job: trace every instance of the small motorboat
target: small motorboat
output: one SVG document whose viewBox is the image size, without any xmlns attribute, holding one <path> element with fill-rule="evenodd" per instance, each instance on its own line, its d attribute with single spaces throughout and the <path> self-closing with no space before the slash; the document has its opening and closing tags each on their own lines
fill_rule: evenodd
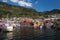
<svg viewBox="0 0 60 40">
<path fill-rule="evenodd" d="M 6 23 L 3 28 L 3 31 L 13 31 L 13 25 L 10 23 Z"/>
<path fill-rule="evenodd" d="M 35 21 L 34 24 L 34 28 L 38 28 L 40 26 L 40 22 L 39 21 Z"/>
</svg>

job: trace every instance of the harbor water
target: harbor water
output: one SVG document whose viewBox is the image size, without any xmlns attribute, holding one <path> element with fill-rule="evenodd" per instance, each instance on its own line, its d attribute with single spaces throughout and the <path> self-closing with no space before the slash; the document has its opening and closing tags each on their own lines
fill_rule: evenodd
<svg viewBox="0 0 60 40">
<path fill-rule="evenodd" d="M 41 29 L 37 28 L 35 29 L 32 27 L 18 27 L 14 28 L 14 31 L 12 32 L 2 32 L 1 30 L 0 35 L 0 40 L 60 40 L 60 30 L 48 29 Z"/>
</svg>

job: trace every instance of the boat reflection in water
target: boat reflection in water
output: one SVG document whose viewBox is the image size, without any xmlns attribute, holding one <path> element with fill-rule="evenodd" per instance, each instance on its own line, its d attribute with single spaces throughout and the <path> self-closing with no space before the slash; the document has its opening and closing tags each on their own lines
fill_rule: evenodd
<svg viewBox="0 0 60 40">
<path fill-rule="evenodd" d="M 12 40 L 13 38 L 13 32 L 9 32 L 7 33 L 3 33 L 3 38 L 2 36 L 3 40 Z"/>
</svg>

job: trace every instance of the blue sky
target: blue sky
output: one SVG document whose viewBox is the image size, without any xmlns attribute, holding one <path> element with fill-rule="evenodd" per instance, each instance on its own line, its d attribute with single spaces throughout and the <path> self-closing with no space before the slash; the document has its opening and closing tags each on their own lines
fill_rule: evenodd
<svg viewBox="0 0 60 40">
<path fill-rule="evenodd" d="M 31 8 L 36 9 L 34 10 L 41 12 L 39 11 L 43 11 L 55 9 L 60 9 L 60 0 L 0 0 L 0 1 L 5 2 L 9 4 L 16 5 L 17 6 L 21 6 L 29 8 Z"/>
</svg>

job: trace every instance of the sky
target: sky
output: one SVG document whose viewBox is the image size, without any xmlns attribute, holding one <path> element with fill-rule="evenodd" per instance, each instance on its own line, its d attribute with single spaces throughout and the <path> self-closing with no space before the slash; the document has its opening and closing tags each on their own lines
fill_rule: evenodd
<svg viewBox="0 0 60 40">
<path fill-rule="evenodd" d="M 54 9 L 60 9 L 60 0 L 0 0 L 2 2 L 4 2 L 8 4 L 19 6 L 30 8 L 32 8 L 39 12 L 41 12 Z"/>
</svg>

